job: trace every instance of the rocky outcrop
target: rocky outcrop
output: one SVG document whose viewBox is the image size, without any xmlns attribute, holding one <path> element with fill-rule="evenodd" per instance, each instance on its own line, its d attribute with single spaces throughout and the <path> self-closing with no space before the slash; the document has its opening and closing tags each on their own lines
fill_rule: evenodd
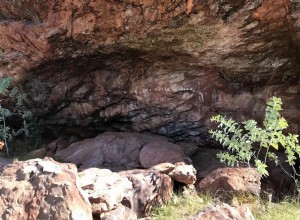
<svg viewBox="0 0 300 220">
<path fill-rule="evenodd" d="M 48 158 L 43 160 L 39 159 L 30 160 L 23 162 L 17 162 L 6 166 L 0 173 L 0 213 L 1 219 L 13 220 L 18 219 L 57 219 L 88 220 L 92 220 L 92 214 L 91 205 L 83 193 L 80 187 L 77 183 L 77 170 L 74 164 L 60 164 Z"/>
<path fill-rule="evenodd" d="M 102 0 L 90 1 L 50 0 L 1 1 L 0 6 L 0 76 L 13 76 L 28 96 L 26 101 L 30 109 L 40 116 L 60 134 L 76 134 L 87 137 L 104 130 L 133 131 L 149 131 L 172 137 L 178 140 L 187 139 L 201 145 L 208 144 L 207 130 L 210 116 L 218 113 L 225 114 L 239 120 L 249 117 L 259 119 L 263 118 L 265 100 L 274 95 L 282 97 L 284 102 L 284 113 L 291 125 L 291 131 L 299 133 L 299 117 L 300 89 L 299 85 L 300 7 L 299 1 L 280 0 L 275 2 L 271 0 L 259 1 L 245 0 L 223 1 L 218 0 L 206 1 L 147 1 L 114 1 Z M 59 126 L 65 127 L 59 130 Z"/>
</svg>

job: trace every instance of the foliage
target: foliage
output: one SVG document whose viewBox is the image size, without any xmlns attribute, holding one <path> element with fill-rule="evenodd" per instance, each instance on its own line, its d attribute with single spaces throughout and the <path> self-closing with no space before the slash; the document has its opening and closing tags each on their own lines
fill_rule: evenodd
<svg viewBox="0 0 300 220">
<path fill-rule="evenodd" d="M 29 136 L 29 133 L 27 121 L 31 118 L 32 115 L 31 112 L 23 109 L 23 104 L 25 97 L 26 99 L 26 94 L 21 94 L 16 86 L 12 88 L 10 86 L 13 80 L 10 76 L 6 78 L 0 78 L 0 136 L 0 141 L 3 142 L 6 149 L 7 155 L 9 155 L 9 151 L 8 142 L 12 141 L 14 137 L 23 134 L 26 136 Z M 10 126 L 8 122 L 11 120 L 20 121 L 20 123 L 15 126 Z M 13 109 L 6 108 L 3 103 L 3 101 L 9 102 Z"/>
<path fill-rule="evenodd" d="M 263 122 L 263 127 L 259 127 L 256 121 L 251 119 L 243 122 L 239 124 L 233 120 L 220 115 L 214 116 L 210 120 L 219 124 L 217 129 L 208 131 L 210 134 L 225 147 L 230 151 L 228 152 L 220 152 L 217 156 L 220 158 L 221 162 L 227 162 L 227 164 L 231 166 L 238 165 L 238 162 L 245 162 L 250 166 L 250 160 L 254 159 L 255 165 L 259 173 L 263 176 L 267 176 L 268 174 L 266 161 L 269 160 L 275 161 L 276 165 L 280 165 L 280 161 L 276 155 L 272 150 L 278 150 L 279 146 L 283 147 L 285 153 L 287 157 L 287 163 L 292 166 L 295 165 L 296 157 L 300 155 L 300 148 L 298 139 L 298 135 L 288 133 L 286 136 L 282 131 L 288 127 L 288 123 L 280 114 L 282 102 L 280 98 L 272 97 L 267 103 L 265 118 Z"/>
</svg>

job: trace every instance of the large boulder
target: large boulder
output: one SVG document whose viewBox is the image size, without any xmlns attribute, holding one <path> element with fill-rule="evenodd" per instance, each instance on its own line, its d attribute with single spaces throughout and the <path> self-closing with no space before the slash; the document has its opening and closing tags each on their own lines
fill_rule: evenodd
<svg viewBox="0 0 300 220">
<path fill-rule="evenodd" d="M 79 184 L 87 195 L 88 198 L 92 205 L 92 210 L 93 214 L 99 214 L 109 212 L 117 208 L 117 207 L 127 196 L 128 191 L 132 189 L 132 183 L 125 177 L 106 169 L 90 168 L 86 169 L 78 174 L 79 178 Z"/>
<path fill-rule="evenodd" d="M 197 186 L 197 190 L 203 192 L 209 192 L 216 195 L 218 194 L 223 195 L 231 195 L 236 194 L 251 193 L 255 195 L 259 195 L 260 191 L 260 182 L 261 178 L 256 168 L 245 166 L 241 166 L 239 167 L 226 167 L 218 168 L 208 173 L 203 179 L 198 182 Z"/>
<path fill-rule="evenodd" d="M 183 150 L 178 146 L 167 141 L 167 139 L 159 136 L 145 134 L 122 132 L 106 132 L 96 137 L 73 143 L 67 148 L 56 153 L 54 157 L 60 161 L 74 163 L 81 169 L 92 167 L 105 168 L 121 170 L 144 167 L 148 168 L 159 163 L 166 162 L 172 162 L 172 163 L 185 161 L 185 156 Z"/>
<path fill-rule="evenodd" d="M 63 164 L 56 162 L 46 157 L 44 160 L 39 159 L 35 159 L 22 162 L 16 162 L 5 167 L 0 173 L 0 215 L 2 219 L 12 220 L 19 219 L 43 219 L 48 220 L 52 219 L 73 220 L 92 220 L 92 212 L 90 203 L 82 192 L 80 187 L 77 183 L 77 170 L 74 164 Z"/>
<path fill-rule="evenodd" d="M 149 168 L 158 164 L 167 162 L 175 164 L 175 163 L 180 162 L 184 162 L 186 159 L 182 148 L 177 145 L 171 143 L 164 140 L 154 140 L 149 142 L 141 149 L 140 154 L 140 159 L 141 165 L 145 168 Z"/>
<path fill-rule="evenodd" d="M 138 218 L 143 217 L 149 215 L 153 207 L 161 203 L 168 201 L 172 197 L 173 191 L 173 181 L 168 175 L 161 173 L 157 171 L 137 170 L 131 170 L 127 171 L 123 171 L 119 173 L 123 176 L 125 176 L 132 182 L 133 188 L 129 193 L 128 201 L 132 210 L 134 210 Z"/>
<path fill-rule="evenodd" d="M 135 219 L 147 216 L 154 206 L 167 201 L 171 198 L 173 191 L 173 180 L 167 175 L 154 170 L 133 170 L 123 171 L 119 173 L 113 172 L 107 169 L 89 168 L 79 173 L 79 183 L 92 205 L 92 211 L 94 216 L 107 220 L 130 219 Z"/>
</svg>

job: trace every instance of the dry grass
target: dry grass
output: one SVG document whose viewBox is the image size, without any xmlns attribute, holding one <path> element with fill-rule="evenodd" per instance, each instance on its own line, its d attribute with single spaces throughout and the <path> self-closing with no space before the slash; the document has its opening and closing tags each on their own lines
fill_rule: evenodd
<svg viewBox="0 0 300 220">
<path fill-rule="evenodd" d="M 256 220 L 300 220 L 300 200 L 293 198 L 288 198 L 283 201 L 276 203 L 271 203 L 266 200 L 264 200 L 254 197 L 248 196 L 250 197 L 243 197 L 235 198 L 234 200 L 241 204 L 245 204 L 249 207 L 253 214 Z M 219 201 L 208 195 L 192 195 L 186 196 L 182 195 L 174 195 L 171 201 L 167 204 L 162 205 L 154 209 L 152 217 L 157 220 L 184 220 L 202 210 L 210 206 L 216 202 L 213 201 Z"/>
</svg>

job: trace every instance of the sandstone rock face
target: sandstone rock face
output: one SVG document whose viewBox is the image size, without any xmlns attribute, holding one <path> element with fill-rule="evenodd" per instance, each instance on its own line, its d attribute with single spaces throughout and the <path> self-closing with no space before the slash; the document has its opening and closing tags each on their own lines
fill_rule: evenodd
<svg viewBox="0 0 300 220">
<path fill-rule="evenodd" d="M 250 210 L 247 206 L 245 206 L 233 207 L 225 203 L 224 203 L 217 205 L 200 212 L 191 219 L 192 220 L 253 220 L 255 219 Z"/>
<path fill-rule="evenodd" d="M 209 173 L 199 182 L 197 186 L 197 190 L 203 192 L 209 192 L 215 195 L 224 195 L 236 194 L 251 193 L 255 195 L 259 195 L 260 191 L 260 176 L 255 168 L 243 167 L 226 167 L 222 168 L 219 168 Z"/>
<path fill-rule="evenodd" d="M 92 215 L 91 206 L 87 198 L 85 198 L 77 184 L 77 170 L 75 166 L 71 164 L 61 164 L 54 161 L 51 159 L 47 158 L 43 160 L 39 159 L 30 160 L 22 162 L 18 162 L 6 166 L 0 174 L 0 215 L 2 219 L 12 220 L 17 219 L 59 219 L 88 220 L 92 220 Z"/>
<path fill-rule="evenodd" d="M 74 163 L 81 169 L 92 167 L 109 167 L 110 169 L 123 170 L 127 168 L 138 168 L 143 167 L 148 168 L 154 165 L 164 162 L 169 162 L 173 163 L 185 161 L 185 156 L 183 150 L 178 146 L 167 141 L 167 139 L 163 137 L 143 134 L 122 132 L 107 132 L 102 134 L 101 134 L 94 138 L 87 139 L 83 141 L 73 143 L 67 148 L 56 153 L 55 157 L 61 161 Z"/>
<path fill-rule="evenodd" d="M 221 1 L 217 0 L 201 1 L 160 0 L 156 1 L 115 1 L 95 0 L 77 1 L 63 0 L 58 2 L 54 0 L 30 1 L 0 1 L 0 76 L 13 76 L 17 82 L 28 95 L 26 102 L 29 108 L 40 116 L 59 133 L 78 133 L 87 135 L 89 131 L 115 130 L 120 131 L 149 131 L 172 137 L 178 140 L 188 140 L 204 146 L 209 140 L 206 131 L 210 127 L 209 116 L 219 113 L 241 120 L 249 117 L 261 120 L 264 114 L 265 100 L 274 95 L 282 97 L 284 104 L 284 114 L 291 125 L 291 131 L 299 133 L 300 105 L 299 66 L 300 46 L 300 1 L 281 0 L 276 3 L 272 0 L 258 1 L 249 0 Z M 57 126 L 69 126 L 58 131 Z"/>
</svg>

